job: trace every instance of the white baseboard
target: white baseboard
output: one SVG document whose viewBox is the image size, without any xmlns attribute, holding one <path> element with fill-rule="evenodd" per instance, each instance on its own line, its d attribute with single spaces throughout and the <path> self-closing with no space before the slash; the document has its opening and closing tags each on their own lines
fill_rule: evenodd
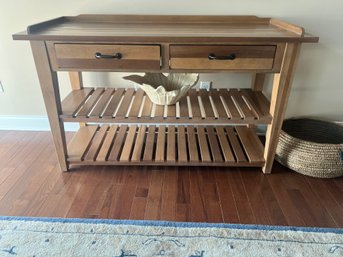
<svg viewBox="0 0 343 257">
<path fill-rule="evenodd" d="M 36 131 L 50 131 L 50 127 L 48 119 L 46 116 L 0 116 L 0 130 L 15 130 Z M 65 130 L 68 131 L 76 131 L 80 128 L 79 127 L 78 123 L 65 123 Z"/>
<path fill-rule="evenodd" d="M 50 131 L 50 128 L 47 116 L 0 116 L 0 130 L 15 130 L 38 131 Z M 79 127 L 78 123 L 65 123 L 65 131 L 78 131 Z M 264 135 L 266 131 L 266 125 L 257 125 L 257 134 Z M 343 126 L 343 121 L 336 121 L 336 123 Z"/>
</svg>

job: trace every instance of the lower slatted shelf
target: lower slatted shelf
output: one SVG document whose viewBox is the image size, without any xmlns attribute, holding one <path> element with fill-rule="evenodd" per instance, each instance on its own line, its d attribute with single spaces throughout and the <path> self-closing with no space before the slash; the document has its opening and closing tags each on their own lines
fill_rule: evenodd
<svg viewBox="0 0 343 257">
<path fill-rule="evenodd" d="M 87 165 L 157 165 L 218 166 L 253 166 L 260 167 L 264 166 L 263 145 L 253 130 L 245 126 L 184 126 L 124 125 L 90 125 L 81 127 L 79 131 L 75 134 L 68 146 L 68 160 L 70 164 Z"/>
</svg>

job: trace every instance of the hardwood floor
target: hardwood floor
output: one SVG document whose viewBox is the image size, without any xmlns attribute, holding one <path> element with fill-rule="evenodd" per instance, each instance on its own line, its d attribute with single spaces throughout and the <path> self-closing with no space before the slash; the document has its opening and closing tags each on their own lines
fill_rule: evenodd
<svg viewBox="0 0 343 257">
<path fill-rule="evenodd" d="M 59 170 L 50 132 L 28 132 L 0 131 L 0 215 L 64 217 L 161 220 L 258 224 L 330 227 L 343 227 L 343 178 L 335 179 L 319 179 L 303 176 L 274 163 L 273 174 L 264 176 L 259 169 L 247 168 L 169 167 L 83 167 L 68 173 L 63 173 Z"/>
</svg>

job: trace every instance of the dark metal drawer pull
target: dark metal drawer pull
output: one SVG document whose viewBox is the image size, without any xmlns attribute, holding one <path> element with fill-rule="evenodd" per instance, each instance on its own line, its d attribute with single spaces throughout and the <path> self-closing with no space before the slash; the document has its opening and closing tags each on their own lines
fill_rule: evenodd
<svg viewBox="0 0 343 257">
<path fill-rule="evenodd" d="M 116 53 L 113 55 L 106 55 L 99 53 L 101 52 L 96 52 L 95 54 L 95 58 L 98 59 L 120 59 L 122 58 L 122 54 L 120 53 Z"/>
<path fill-rule="evenodd" d="M 208 59 L 211 60 L 234 60 L 236 57 L 237 56 L 233 53 L 226 56 L 216 56 L 215 54 L 211 53 L 208 55 Z"/>
</svg>

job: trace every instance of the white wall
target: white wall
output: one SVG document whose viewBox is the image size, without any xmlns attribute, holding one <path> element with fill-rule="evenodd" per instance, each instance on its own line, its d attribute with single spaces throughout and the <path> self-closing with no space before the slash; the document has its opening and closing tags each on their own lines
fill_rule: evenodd
<svg viewBox="0 0 343 257">
<path fill-rule="evenodd" d="M 105 0 L 101 1 L 83 0 L 61 0 L 57 1 L 37 0 L 14 0 L 8 1 L 0 0 L 0 77 L 6 93 L 0 93 L 0 116 L 42 116 L 46 115 L 30 48 L 28 41 L 13 41 L 11 35 L 25 29 L 29 25 L 45 20 L 60 16 L 76 15 L 82 13 L 139 14 L 188 14 L 199 15 L 203 14 L 214 15 L 247 14 L 269 17 L 275 17 L 304 27 L 309 32 L 320 37 L 320 44 L 304 44 L 301 53 L 287 112 L 287 116 L 315 116 L 338 121 L 343 121 L 343 87 L 342 83 L 343 65 L 343 17 L 342 13 L 343 7 L 342 0 L 315 1 L 311 0 L 294 1 L 268 0 L 242 0 L 238 1 L 216 0 L 174 0 L 170 1 L 156 0 Z M 213 86 L 218 87 L 228 86 L 237 87 L 250 86 L 250 77 L 246 74 L 224 74 L 212 75 L 204 74 L 201 79 L 214 81 Z M 105 84 L 112 86 L 124 86 L 117 74 L 106 75 L 99 73 L 95 74 L 86 74 L 86 85 L 95 86 Z M 65 73 L 60 77 L 62 96 L 69 91 L 69 84 Z M 266 89 L 266 94 L 270 95 L 270 84 Z"/>
</svg>

